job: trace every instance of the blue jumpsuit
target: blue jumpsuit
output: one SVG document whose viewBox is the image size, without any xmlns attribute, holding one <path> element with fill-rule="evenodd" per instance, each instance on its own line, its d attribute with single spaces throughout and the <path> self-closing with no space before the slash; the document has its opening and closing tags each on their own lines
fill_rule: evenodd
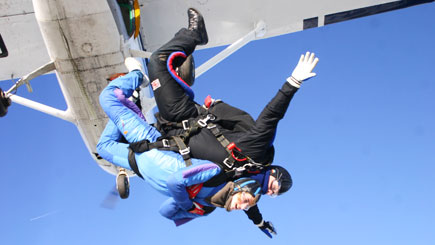
<svg viewBox="0 0 435 245">
<path fill-rule="evenodd" d="M 139 171 L 147 182 L 156 190 L 170 198 L 161 205 L 160 212 L 162 215 L 174 221 L 178 225 L 202 215 L 187 212 L 193 205 L 193 201 L 203 205 L 213 207 L 212 205 L 204 201 L 205 198 L 213 195 L 219 191 L 226 183 L 220 185 L 215 187 L 202 187 L 199 192 L 193 200 L 189 199 L 189 195 L 186 188 L 190 186 L 205 182 L 220 173 L 221 169 L 215 164 L 209 161 L 196 159 L 192 159 L 192 166 L 186 167 L 183 159 L 181 155 L 171 151 L 162 151 L 155 149 L 141 153 L 136 153 L 135 156 Z M 127 98 L 131 96 L 134 90 L 142 83 L 143 75 L 140 71 L 135 70 L 124 76 L 114 80 L 104 89 L 100 95 L 100 103 L 103 109 L 110 119 L 103 132 L 97 145 L 97 150 L 101 157 L 110 162 L 123 168 L 131 169 L 128 162 L 128 144 L 119 142 L 122 136 L 131 143 L 146 139 L 154 143 L 161 135 L 155 128 L 151 126 L 143 119 L 143 115 L 138 112 L 138 108 L 130 101 Z"/>
</svg>

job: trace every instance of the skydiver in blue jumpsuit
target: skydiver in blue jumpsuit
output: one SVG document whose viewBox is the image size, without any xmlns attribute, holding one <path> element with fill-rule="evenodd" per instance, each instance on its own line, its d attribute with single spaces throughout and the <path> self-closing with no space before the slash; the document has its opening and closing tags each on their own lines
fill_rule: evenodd
<svg viewBox="0 0 435 245">
<path fill-rule="evenodd" d="M 221 169 L 214 163 L 204 160 L 192 159 L 192 165 L 187 168 L 181 155 L 171 151 L 153 150 L 135 154 L 136 161 L 141 175 L 153 188 L 170 198 L 162 204 L 160 211 L 162 215 L 174 221 L 176 225 L 180 225 L 194 218 L 207 215 L 213 211 L 215 207 L 224 208 L 228 211 L 248 208 L 255 205 L 263 191 L 261 185 L 255 180 L 247 178 L 240 179 L 233 182 L 226 182 L 216 186 L 208 186 L 207 181 L 220 173 Z M 97 148 L 98 154 L 108 161 L 126 169 L 131 169 L 128 161 L 129 145 L 119 142 L 123 136 L 130 143 L 146 139 L 153 143 L 161 135 L 156 129 L 147 123 L 139 109 L 128 99 L 143 80 L 143 76 L 138 65 L 136 70 L 132 70 L 126 75 L 113 80 L 100 94 L 100 104 L 110 119 L 100 138 Z M 127 58 L 126 63 L 130 61 L 134 63 L 133 58 Z"/>
</svg>

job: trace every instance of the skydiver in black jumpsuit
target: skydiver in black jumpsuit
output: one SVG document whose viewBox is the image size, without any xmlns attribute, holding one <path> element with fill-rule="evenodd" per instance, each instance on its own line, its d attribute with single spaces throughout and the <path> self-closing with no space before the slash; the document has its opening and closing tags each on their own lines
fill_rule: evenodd
<svg viewBox="0 0 435 245">
<path fill-rule="evenodd" d="M 291 100 L 303 81 L 316 75 L 312 71 L 319 60 L 314 58 L 314 54 L 302 55 L 297 67 L 278 92 L 266 106 L 255 122 L 248 113 L 224 103 L 216 103 L 210 110 L 216 117 L 215 123 L 223 134 L 230 142 L 234 142 L 243 153 L 258 163 L 269 163 L 273 161 L 274 153 L 273 143 L 278 123 L 283 118 Z M 189 23 L 189 29 L 184 28 L 175 34 L 174 38 L 153 53 L 149 61 L 148 70 L 159 112 L 159 116 L 168 121 L 177 122 L 198 116 L 197 104 L 193 99 L 193 95 L 188 84 L 181 84 L 175 80 L 168 68 L 167 60 L 172 53 L 181 51 L 187 56 L 193 53 L 196 45 L 205 45 L 208 41 L 203 20 L 196 23 Z M 209 160 L 220 163 L 229 155 L 209 130 L 203 128 L 200 132 L 190 137 L 188 144 L 190 148 L 192 157 Z M 202 19 L 201 15 L 193 9 L 189 9 L 189 15 Z M 177 130 L 165 132 L 169 135 L 179 134 Z"/>
<path fill-rule="evenodd" d="M 233 142 L 242 153 L 258 163 L 268 165 L 273 161 L 274 155 L 273 143 L 278 123 L 283 117 L 289 105 L 291 100 L 303 81 L 317 75 L 312 72 L 319 59 L 307 52 L 306 55 L 302 55 L 296 68 L 278 92 L 266 106 L 255 121 L 248 113 L 222 102 L 214 102 L 208 111 L 216 117 L 213 121 L 228 141 Z M 189 27 L 180 29 L 171 40 L 153 53 L 149 60 L 148 71 L 159 112 L 158 118 L 160 121 L 179 122 L 199 116 L 199 105 L 193 100 L 194 94 L 190 87 L 193 82 L 186 83 L 173 68 L 181 65 L 195 50 L 196 45 L 205 45 L 208 41 L 205 25 L 200 13 L 194 9 L 188 9 Z M 207 128 L 202 128 L 195 134 L 189 137 L 187 144 L 190 148 L 190 157 L 208 160 L 221 164 L 228 156 L 228 152 Z M 262 230 L 266 228 L 273 233 L 275 232 L 273 226 L 269 226 L 269 222 L 264 222 L 256 206 L 247 212 L 250 217 Z M 290 176 L 287 172 L 288 180 L 280 184 L 279 194 L 286 192 L 292 185 Z M 180 135 L 184 129 L 169 129 L 162 132 L 165 136 Z"/>
</svg>

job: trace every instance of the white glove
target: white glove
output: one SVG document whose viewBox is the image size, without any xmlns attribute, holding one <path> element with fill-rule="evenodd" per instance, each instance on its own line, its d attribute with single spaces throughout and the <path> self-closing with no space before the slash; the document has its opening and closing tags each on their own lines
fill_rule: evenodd
<svg viewBox="0 0 435 245">
<path fill-rule="evenodd" d="M 307 52 L 305 55 L 301 55 L 300 59 L 296 67 L 293 71 L 291 77 L 287 78 L 287 81 L 293 86 L 299 88 L 302 82 L 303 81 L 307 80 L 312 77 L 316 76 L 316 73 L 312 73 L 312 72 L 314 68 L 317 64 L 319 60 L 316 56 L 316 59 L 314 53 Z"/>
</svg>

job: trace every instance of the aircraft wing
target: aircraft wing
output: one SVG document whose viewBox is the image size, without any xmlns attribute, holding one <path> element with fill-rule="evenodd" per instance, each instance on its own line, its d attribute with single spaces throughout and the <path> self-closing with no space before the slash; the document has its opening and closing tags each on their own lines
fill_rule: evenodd
<svg viewBox="0 0 435 245">
<path fill-rule="evenodd" d="M 78 128 L 89 151 L 98 164 L 108 172 L 117 173 L 116 167 L 105 161 L 97 154 L 96 145 L 107 119 L 98 102 L 98 95 L 107 84 L 107 78 L 114 74 L 126 71 L 123 62 L 125 57 L 132 54 L 131 50 L 142 51 L 143 47 L 152 52 L 169 40 L 180 27 L 187 26 L 186 11 L 188 7 L 196 7 L 204 16 L 209 36 L 209 44 L 198 48 L 206 48 L 230 44 L 253 31 L 259 22 L 264 22 L 266 26 L 266 34 L 260 38 L 266 38 L 378 13 L 434 1 L 435 0 L 403 0 L 399 1 L 383 0 L 298 0 L 273 0 L 269 1 L 253 0 L 239 0 L 235 1 L 225 0 L 214 1 L 204 0 L 138 0 L 140 5 L 141 39 L 134 39 L 135 48 L 125 39 L 127 26 L 133 26 L 131 15 L 124 20 L 123 11 L 118 3 L 133 2 L 129 0 L 51 0 L 1 0 L 0 5 L 0 80 L 22 77 L 27 74 L 41 74 L 47 69 L 54 66 L 68 109 L 64 111 L 42 105 L 13 94 L 12 101 L 74 123 Z M 134 33 L 137 33 L 136 18 L 134 24 Z M 146 104 L 153 107 L 149 99 Z M 44 69 L 38 69 L 45 64 Z"/>
<path fill-rule="evenodd" d="M 13 78 L 19 78 L 33 70 L 49 62 L 50 59 L 36 20 L 33 8 L 32 0 L 2 0 L 0 3 L 0 50 L 0 80 L 7 80 Z"/>
<path fill-rule="evenodd" d="M 270 1 L 258 0 L 221 0 L 217 1 L 197 0 L 176 1 L 172 0 L 142 0 L 141 5 L 142 38 L 148 51 L 153 51 L 170 39 L 179 28 L 187 25 L 186 11 L 188 7 L 195 7 L 203 14 L 206 24 L 209 37 L 208 45 L 197 48 L 206 48 L 230 44 L 254 29 L 256 24 L 261 20 L 266 23 L 266 34 L 261 38 L 266 38 L 326 25 L 352 19 L 412 6 L 424 3 L 432 2 L 435 0 L 402 0 L 398 1 L 386 0 L 302 0 L 274 0 Z"/>
<path fill-rule="evenodd" d="M 198 48 L 206 48 L 230 44 L 236 41 L 244 34 L 254 29 L 255 25 L 261 20 L 265 22 L 267 27 L 266 33 L 262 38 L 272 37 L 347 20 L 430 2 L 435 0 L 402 0 L 398 1 L 384 0 L 332 0 L 328 1 L 318 0 L 291 1 L 285 0 L 264 1 L 260 0 L 239 0 L 235 1 L 227 0 L 212 1 L 204 0 L 189 0 L 185 1 L 171 0 L 140 0 L 141 12 L 141 34 L 145 48 L 149 51 L 153 51 L 169 40 L 181 26 L 186 26 L 186 11 L 188 7 L 194 7 L 200 10 L 205 18 L 209 36 L 209 44 Z M 2 0 L 0 4 L 0 80 L 6 80 L 20 77 L 50 61 L 47 51 L 34 14 L 32 0 Z"/>
<path fill-rule="evenodd" d="M 188 7 L 194 7 L 200 10 L 205 17 L 209 36 L 209 44 L 198 48 L 206 48 L 231 44 L 240 38 L 243 34 L 253 30 L 257 22 L 261 20 L 266 23 L 267 32 L 262 38 L 272 37 L 347 20 L 430 2 L 435 0 L 402 0 L 398 1 L 384 0 L 332 0 L 328 1 L 318 0 L 291 1 L 285 0 L 264 1 L 260 0 L 239 0 L 235 1 L 227 0 L 212 1 L 204 0 L 188 0 L 184 1 L 174 0 L 140 0 L 141 12 L 141 34 L 145 48 L 149 51 L 153 51 L 170 39 L 181 26 L 186 26 L 186 11 Z M 50 61 L 47 51 L 34 14 L 32 0 L 1 0 L 0 5 L 0 80 L 6 80 L 20 77 Z"/>
</svg>

